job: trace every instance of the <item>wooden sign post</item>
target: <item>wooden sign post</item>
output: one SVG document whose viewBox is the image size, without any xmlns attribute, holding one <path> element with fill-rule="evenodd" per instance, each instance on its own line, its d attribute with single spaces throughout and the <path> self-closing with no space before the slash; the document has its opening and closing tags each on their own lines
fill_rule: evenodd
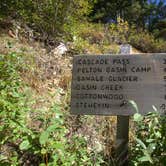
<svg viewBox="0 0 166 166">
<path fill-rule="evenodd" d="M 117 118 L 117 127 L 116 144 L 116 159 L 119 166 L 123 165 L 124 166 L 128 166 L 128 149 L 129 133 L 129 116 L 118 115 Z M 131 54 L 132 48 L 130 45 L 126 44 L 127 45 L 121 45 L 120 52 L 120 54 Z"/>
<path fill-rule="evenodd" d="M 117 155 L 119 159 L 123 165 L 127 162 L 127 152 L 129 116 L 135 114 L 135 110 L 129 101 L 133 101 L 138 105 L 139 113 L 144 115 L 149 112 L 153 112 L 153 105 L 157 108 L 158 112 L 162 114 L 166 114 L 166 53 L 160 54 L 151 54 L 135 55 L 131 55 L 125 52 L 125 55 L 83 55 L 75 56 L 73 59 L 72 84 L 71 89 L 71 113 L 79 115 L 111 115 L 118 116 L 117 123 Z"/>
</svg>

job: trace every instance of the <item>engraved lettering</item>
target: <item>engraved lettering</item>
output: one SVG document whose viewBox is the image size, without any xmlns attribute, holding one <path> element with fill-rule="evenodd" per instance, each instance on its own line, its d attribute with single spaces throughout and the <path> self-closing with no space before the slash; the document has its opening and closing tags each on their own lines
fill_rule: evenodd
<svg viewBox="0 0 166 166">
<path fill-rule="evenodd" d="M 83 94 L 76 94 L 75 98 L 80 99 L 102 99 L 117 100 L 123 100 L 124 99 L 124 95 L 122 94 L 94 94 L 96 93 L 92 94 L 85 94 L 81 93 Z"/>
<path fill-rule="evenodd" d="M 117 58 L 115 59 L 113 59 L 113 64 L 120 64 L 125 65 L 130 64 L 130 63 L 129 59 L 125 59 Z"/>
<path fill-rule="evenodd" d="M 78 68 L 77 71 L 79 73 L 101 73 L 102 72 L 102 68 L 96 67 L 91 67 L 87 68 L 89 67 L 85 67 L 83 68 Z"/>
<path fill-rule="evenodd" d="M 98 103 L 94 102 L 90 103 L 84 102 L 77 102 L 76 104 L 76 108 L 93 108 L 94 109 L 99 108 L 103 109 L 101 108 L 111 108 L 112 106 L 112 104 L 108 103 Z"/>
<path fill-rule="evenodd" d="M 116 91 L 124 89 L 123 88 L 123 86 L 121 85 L 116 85 L 118 84 L 112 85 L 113 84 L 109 85 L 101 85 L 101 90 L 115 90 Z"/>
<path fill-rule="evenodd" d="M 97 85 L 92 85 L 88 84 L 84 85 L 77 84 L 74 88 L 76 90 L 96 90 L 97 89 Z"/>
<path fill-rule="evenodd" d="M 113 74 L 113 72 L 122 73 L 126 73 L 127 71 L 128 70 L 124 67 L 106 67 L 106 72 L 108 73 L 112 72 Z"/>
<path fill-rule="evenodd" d="M 77 81 L 89 81 L 100 82 L 98 81 L 102 82 L 104 79 L 104 77 L 103 76 L 77 76 Z"/>
<path fill-rule="evenodd" d="M 102 58 L 103 59 L 98 59 L 94 58 L 96 59 L 78 59 L 76 63 L 76 64 L 81 65 L 97 65 L 98 64 L 103 65 L 107 65 L 108 63 L 108 59 Z"/>
<path fill-rule="evenodd" d="M 121 81 L 126 82 L 137 82 L 138 81 L 138 77 L 136 76 L 109 76 L 108 80 L 110 81 L 114 81 L 121 82 Z"/>
<path fill-rule="evenodd" d="M 160 108 L 162 111 L 162 113 L 166 115 L 166 104 L 162 104 L 161 103 Z"/>
<path fill-rule="evenodd" d="M 151 67 L 144 66 L 140 67 L 135 67 L 135 66 L 131 68 L 131 71 L 134 72 L 150 72 L 151 71 Z"/>
<path fill-rule="evenodd" d="M 163 59 L 163 64 L 166 64 L 166 59 Z"/>
<path fill-rule="evenodd" d="M 166 83 L 166 76 L 163 76 L 163 79 Z"/>
</svg>

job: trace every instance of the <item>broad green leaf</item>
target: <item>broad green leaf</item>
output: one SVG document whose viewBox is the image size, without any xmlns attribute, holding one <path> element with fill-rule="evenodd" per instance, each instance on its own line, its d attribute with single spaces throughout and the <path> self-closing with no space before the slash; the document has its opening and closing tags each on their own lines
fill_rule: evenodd
<svg viewBox="0 0 166 166">
<path fill-rule="evenodd" d="M 52 155 L 53 160 L 54 158 L 54 164 L 57 164 L 57 162 L 59 158 L 58 154 L 54 154 L 55 155 Z"/>
<path fill-rule="evenodd" d="M 156 140 L 154 139 L 147 139 L 146 142 L 148 143 L 150 143 Z"/>
<path fill-rule="evenodd" d="M 156 133 L 155 131 L 155 135 L 157 138 L 161 138 L 161 134 L 158 130 Z"/>
<path fill-rule="evenodd" d="M 138 122 L 143 120 L 143 116 L 141 114 L 137 113 L 135 113 L 134 116 L 134 121 Z"/>
<path fill-rule="evenodd" d="M 47 128 L 48 133 L 49 132 L 51 132 L 55 131 L 56 127 L 57 129 L 57 125 L 55 124 L 51 125 Z"/>
<path fill-rule="evenodd" d="M 43 148 L 41 150 L 41 154 L 46 154 L 47 152 L 47 150 Z"/>
<path fill-rule="evenodd" d="M 143 149 L 147 149 L 146 145 L 140 140 L 141 139 L 136 138 L 136 142 L 140 145 L 141 145 Z"/>
<path fill-rule="evenodd" d="M 30 145 L 30 144 L 28 140 L 26 140 L 22 142 L 19 146 L 20 150 L 25 150 L 29 149 Z"/>
<path fill-rule="evenodd" d="M 153 161 L 151 157 L 151 153 L 148 151 L 147 150 L 147 149 L 143 150 L 142 150 L 144 154 L 147 158 L 150 163 L 153 163 Z"/>
<path fill-rule="evenodd" d="M 153 110 L 156 112 L 158 112 L 157 107 L 156 109 L 155 105 L 152 105 Z"/>
<path fill-rule="evenodd" d="M 144 156 L 140 158 L 137 160 L 141 162 L 149 161 L 149 158 L 146 156 Z"/>
<path fill-rule="evenodd" d="M 57 142 L 53 144 L 52 147 L 56 149 L 60 149 L 63 150 L 64 148 L 64 144 L 60 142 Z"/>
<path fill-rule="evenodd" d="M 149 153 L 151 154 L 156 148 L 156 143 L 152 143 L 148 145 L 148 149 L 147 147 Z"/>
<path fill-rule="evenodd" d="M 0 156 L 0 162 L 4 160 L 7 160 L 7 156 L 1 155 Z"/>
<path fill-rule="evenodd" d="M 42 132 L 40 136 L 39 141 L 41 145 L 46 144 L 47 141 L 49 137 L 49 133 L 47 131 L 43 131 L 45 132 Z"/>
<path fill-rule="evenodd" d="M 128 103 L 130 103 L 137 113 L 139 112 L 138 106 L 137 105 L 135 101 L 133 100 L 129 100 Z"/>
<path fill-rule="evenodd" d="M 61 110 L 60 112 L 61 108 L 59 105 L 55 104 L 52 109 L 53 111 L 61 115 L 62 115 L 62 113 Z"/>
<path fill-rule="evenodd" d="M 44 163 L 42 163 L 38 166 L 46 166 L 46 164 Z"/>
</svg>

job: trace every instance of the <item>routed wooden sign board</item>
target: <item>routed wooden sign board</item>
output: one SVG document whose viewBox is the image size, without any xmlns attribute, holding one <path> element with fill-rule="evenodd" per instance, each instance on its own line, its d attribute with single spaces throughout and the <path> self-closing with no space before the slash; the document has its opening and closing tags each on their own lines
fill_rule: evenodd
<svg viewBox="0 0 166 166">
<path fill-rule="evenodd" d="M 136 112 L 132 105 L 129 101 L 133 101 L 138 105 L 139 113 L 144 114 L 154 111 L 154 106 L 162 114 L 166 114 L 166 53 L 160 54 L 124 55 L 85 55 L 75 56 L 73 60 L 72 82 L 71 93 L 71 113 L 74 114 L 104 115 L 132 115 Z"/>
</svg>

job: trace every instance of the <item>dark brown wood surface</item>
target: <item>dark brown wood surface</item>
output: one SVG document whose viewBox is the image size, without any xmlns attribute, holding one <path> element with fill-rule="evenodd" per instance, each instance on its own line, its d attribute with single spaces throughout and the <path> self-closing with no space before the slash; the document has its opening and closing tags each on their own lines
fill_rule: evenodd
<svg viewBox="0 0 166 166">
<path fill-rule="evenodd" d="M 149 112 L 153 112 L 155 107 L 162 114 L 166 114 L 166 53 L 162 54 L 125 55 L 85 55 L 75 56 L 73 60 L 72 82 L 71 91 L 71 114 L 80 114 L 103 115 L 131 115 L 135 113 L 135 109 L 129 101 L 132 101 L 136 103 L 141 114 L 145 114 Z"/>
</svg>

